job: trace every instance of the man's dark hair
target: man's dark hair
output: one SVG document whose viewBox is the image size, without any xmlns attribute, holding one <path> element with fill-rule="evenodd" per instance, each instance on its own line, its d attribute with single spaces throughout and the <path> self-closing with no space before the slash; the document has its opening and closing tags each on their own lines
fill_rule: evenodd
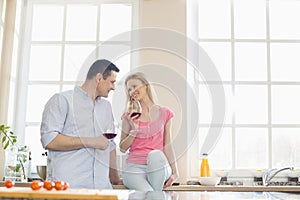
<svg viewBox="0 0 300 200">
<path fill-rule="evenodd" d="M 111 62 L 105 59 L 101 59 L 94 62 L 90 68 L 87 74 L 86 80 L 89 80 L 93 78 L 96 74 L 101 73 L 103 77 L 104 80 L 109 76 L 111 75 L 111 71 L 119 72 L 119 69 Z"/>
</svg>

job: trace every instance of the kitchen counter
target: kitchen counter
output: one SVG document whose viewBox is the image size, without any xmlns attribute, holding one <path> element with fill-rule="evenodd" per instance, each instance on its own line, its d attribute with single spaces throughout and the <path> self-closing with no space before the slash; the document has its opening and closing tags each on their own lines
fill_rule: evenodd
<svg viewBox="0 0 300 200">
<path fill-rule="evenodd" d="M 0 186 L 0 199 L 29 199 L 72 199 L 76 200 L 83 199 L 103 199 L 108 200 L 113 199 L 130 200 L 149 199 L 172 200 L 190 199 L 191 200 L 195 199 L 208 200 L 231 200 L 236 199 L 241 200 L 245 199 L 274 200 L 281 199 L 290 200 L 299 199 L 299 194 L 292 193 L 276 192 L 245 192 L 205 191 L 167 191 L 149 192 L 145 192 L 129 190 L 99 190 L 77 189 L 69 189 L 65 191 L 58 191 L 54 190 L 48 191 L 43 189 L 34 191 L 27 187 L 16 187 L 8 189 Z"/>
<path fill-rule="evenodd" d="M 191 185 L 180 185 L 178 186 L 174 186 L 166 187 L 165 186 L 164 191 L 222 191 L 243 192 L 287 192 L 300 193 L 300 186 L 235 186 L 225 185 L 211 186 Z M 30 183 L 20 182 L 16 182 L 15 188 L 16 187 L 27 187 L 29 188 Z M 127 188 L 123 185 L 113 185 L 114 190 L 127 190 Z M 4 182 L 0 180 L 0 187 L 4 187 Z"/>
<path fill-rule="evenodd" d="M 191 185 L 180 185 L 178 186 L 174 186 L 166 187 L 162 190 L 167 191 L 222 191 L 241 192 L 287 192 L 300 193 L 300 187 L 298 186 L 211 186 Z M 113 188 L 118 190 L 127 189 L 124 185 L 114 185 Z"/>
<path fill-rule="evenodd" d="M 222 191 L 241 192 L 287 192 L 300 193 L 300 187 L 298 186 L 210 186 L 190 185 L 180 185 L 178 186 L 166 187 L 165 186 L 164 191 Z"/>
<path fill-rule="evenodd" d="M 172 198 L 165 198 L 165 200 L 192 200 L 196 199 L 199 200 L 248 200 L 252 199 L 261 200 L 277 200 L 281 199 L 288 200 L 292 200 L 299 199 L 299 194 L 284 193 L 278 192 L 202 192 L 188 192 L 184 191 L 180 192 L 176 191 L 171 191 L 173 192 L 167 192 L 167 194 Z"/>
<path fill-rule="evenodd" d="M 43 189 L 43 188 L 39 190 L 33 190 L 29 187 L 14 187 L 12 188 L 0 187 L 0 198 L 4 198 L 27 199 L 90 199 L 111 200 L 115 200 L 119 199 L 117 193 L 112 190 L 102 190 L 80 189 L 69 189 L 62 191 L 58 191 L 54 189 L 50 191 Z"/>
</svg>

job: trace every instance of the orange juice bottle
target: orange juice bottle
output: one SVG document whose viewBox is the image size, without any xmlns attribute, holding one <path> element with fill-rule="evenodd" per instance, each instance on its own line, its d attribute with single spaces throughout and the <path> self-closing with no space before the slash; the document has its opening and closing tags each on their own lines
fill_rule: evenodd
<svg viewBox="0 0 300 200">
<path fill-rule="evenodd" d="M 210 175 L 210 169 L 207 156 L 209 155 L 205 153 L 204 152 L 201 164 L 200 176 L 203 177 L 209 177 Z"/>
</svg>

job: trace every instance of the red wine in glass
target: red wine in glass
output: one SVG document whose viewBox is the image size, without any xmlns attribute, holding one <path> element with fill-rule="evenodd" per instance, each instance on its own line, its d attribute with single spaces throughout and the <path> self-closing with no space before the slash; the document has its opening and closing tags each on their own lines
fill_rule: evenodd
<svg viewBox="0 0 300 200">
<path fill-rule="evenodd" d="M 132 117 L 136 117 L 135 119 L 139 118 L 141 116 L 142 112 L 142 108 L 140 102 L 131 98 L 130 99 L 129 103 L 128 101 L 127 109 L 129 113 L 133 113 L 129 116 Z"/>
<path fill-rule="evenodd" d="M 134 112 L 129 116 L 132 117 L 138 116 L 135 118 L 139 118 L 141 115 L 141 113 L 139 112 Z"/>
<path fill-rule="evenodd" d="M 112 132 L 108 133 L 103 133 L 104 136 L 108 139 L 114 139 L 112 138 L 116 137 L 117 134 L 115 133 L 110 133 Z"/>
</svg>

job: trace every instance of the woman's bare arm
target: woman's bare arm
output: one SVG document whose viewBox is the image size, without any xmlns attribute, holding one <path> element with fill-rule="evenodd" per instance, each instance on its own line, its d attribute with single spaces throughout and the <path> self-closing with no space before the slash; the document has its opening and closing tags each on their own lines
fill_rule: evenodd
<svg viewBox="0 0 300 200">
<path fill-rule="evenodd" d="M 172 170 L 172 174 L 170 178 L 166 183 L 166 185 L 170 185 L 177 179 L 179 175 L 177 166 L 177 162 L 176 160 L 174 151 L 172 143 L 171 129 L 172 119 L 170 119 L 165 126 L 164 131 L 164 152 L 170 165 Z"/>
<path fill-rule="evenodd" d="M 121 152 L 124 153 L 129 149 L 132 143 L 133 142 L 136 135 L 136 131 L 134 130 L 129 131 L 131 127 L 129 123 L 126 118 L 125 120 L 123 117 L 122 124 L 122 129 L 120 143 L 119 145 L 120 149 Z"/>
</svg>

